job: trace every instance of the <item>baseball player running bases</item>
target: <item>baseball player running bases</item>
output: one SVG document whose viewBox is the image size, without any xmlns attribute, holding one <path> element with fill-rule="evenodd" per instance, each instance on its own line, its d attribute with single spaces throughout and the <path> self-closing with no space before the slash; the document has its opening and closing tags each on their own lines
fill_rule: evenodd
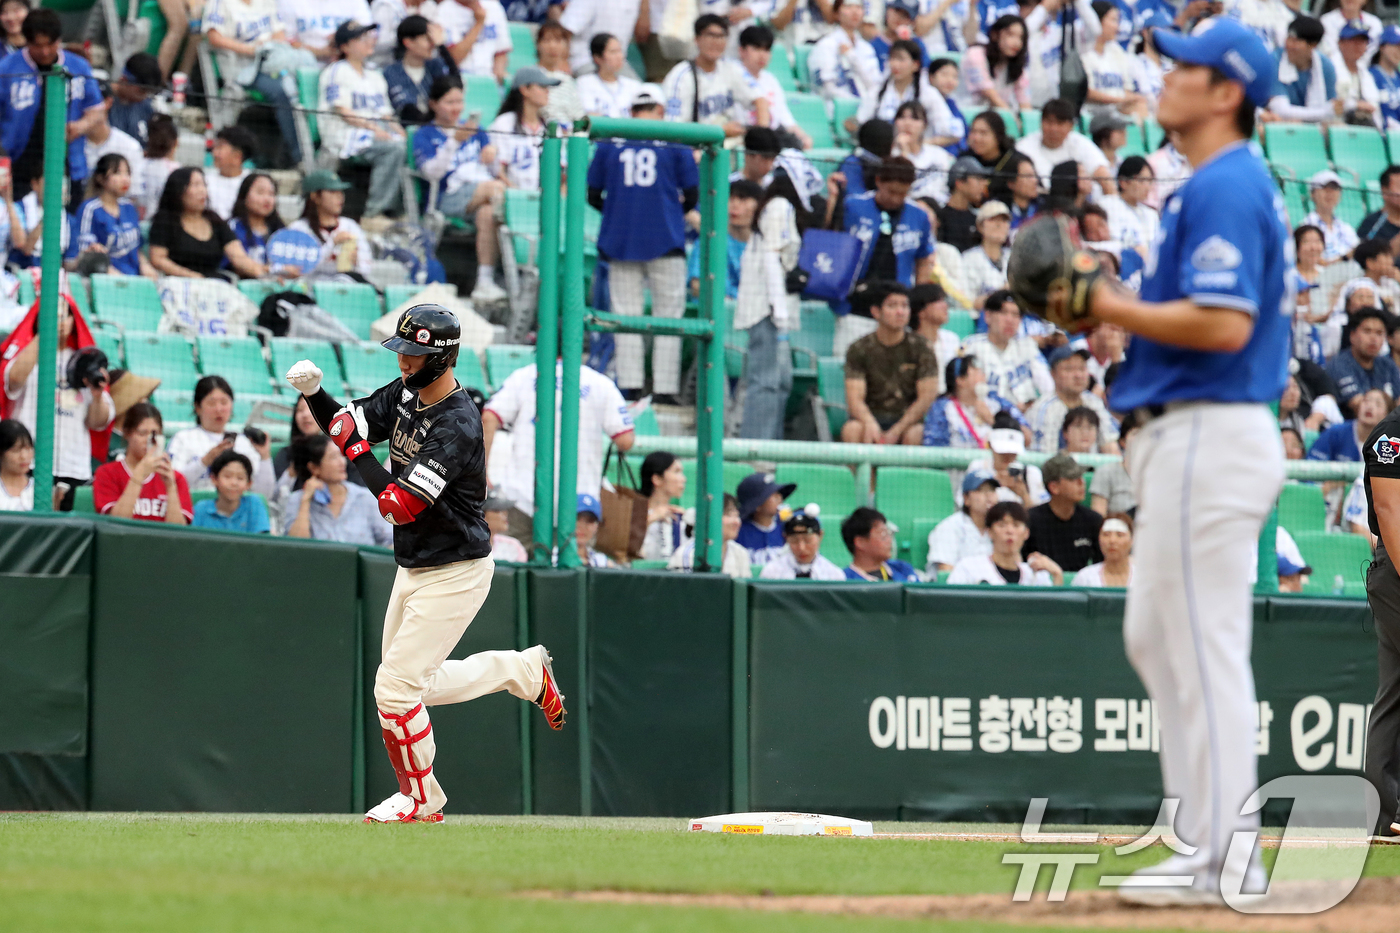
<svg viewBox="0 0 1400 933">
<path fill-rule="evenodd" d="M 321 386 L 323 373 L 310 361 L 298 361 L 286 374 L 287 381 L 305 396 L 319 426 L 362 474 L 366 487 L 377 496 L 381 515 L 394 526 L 394 550 L 398 568 L 384 622 L 381 663 L 373 687 L 385 745 L 400 791 L 368 811 L 365 822 L 441 822 L 447 797 L 433 773 L 435 745 L 427 707 L 466 701 L 502 690 L 540 705 L 552 729 L 563 727 L 565 711 L 546 648 L 480 652 L 460 661 L 447 659 L 488 595 L 493 575 L 490 535 L 482 510 L 486 487 L 486 470 L 480 414 L 453 375 L 460 342 L 460 325 L 451 311 L 428 303 L 407 309 L 384 347 L 397 353 L 401 378 L 342 408 Z M 371 454 L 371 445 L 390 440 L 390 464 L 388 470 Z"/>
<path fill-rule="evenodd" d="M 1254 685 L 1250 663 L 1252 602 L 1258 535 L 1283 482 L 1284 453 L 1269 403 L 1280 396 L 1286 377 L 1289 331 L 1286 273 L 1294 259 L 1283 202 L 1263 160 L 1249 142 L 1257 108 L 1267 106 L 1277 67 L 1259 39 L 1237 21 L 1221 17 L 1207 21 L 1189 37 L 1157 28 L 1153 42 L 1177 65 L 1166 77 L 1157 117 L 1165 130 L 1180 133 L 1179 151 L 1191 162 L 1195 173 L 1163 206 L 1161 228 L 1147 258 L 1141 301 L 1101 276 L 1092 253 L 1079 252 L 1073 227 L 1062 218 L 1046 218 L 1021 229 L 1007 275 L 1019 298 L 1063 327 L 1079 331 L 1100 322 L 1116 323 L 1136 335 L 1109 399 L 1113 411 L 1135 411 L 1143 429 L 1127 454 L 1138 503 L 1135 574 L 1129 588 L 1124 631 L 1126 651 L 1159 712 L 1164 796 L 1179 799 L 1175 828 L 1184 847 L 1161 864 L 1132 875 L 1119 890 L 1127 901 L 1165 905 L 1221 902 L 1221 889 L 1239 890 L 1240 879 L 1220 877 L 1234 832 L 1258 831 L 1258 814 L 1240 815 L 1245 802 L 1257 788 Z M 1260 892 L 1264 879 L 1257 849 L 1242 882 L 1246 893 Z"/>
</svg>

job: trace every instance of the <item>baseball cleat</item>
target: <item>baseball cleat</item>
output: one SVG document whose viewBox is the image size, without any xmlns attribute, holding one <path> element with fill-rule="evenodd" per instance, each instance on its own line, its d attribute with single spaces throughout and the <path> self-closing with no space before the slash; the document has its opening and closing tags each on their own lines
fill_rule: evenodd
<svg viewBox="0 0 1400 933">
<path fill-rule="evenodd" d="M 564 695 L 559 691 L 555 677 L 552 671 L 552 658 L 543 645 L 536 646 L 542 656 L 543 678 L 543 687 L 539 695 L 533 702 L 542 709 L 551 729 L 557 731 L 562 729 L 565 721 L 566 711 L 564 705 Z"/>
<path fill-rule="evenodd" d="M 440 811 L 428 814 L 419 814 L 420 805 L 413 797 L 400 793 L 396 793 L 368 811 L 365 816 L 363 822 L 368 823 L 407 823 L 411 822 L 434 823 L 444 822 L 444 814 Z"/>
</svg>

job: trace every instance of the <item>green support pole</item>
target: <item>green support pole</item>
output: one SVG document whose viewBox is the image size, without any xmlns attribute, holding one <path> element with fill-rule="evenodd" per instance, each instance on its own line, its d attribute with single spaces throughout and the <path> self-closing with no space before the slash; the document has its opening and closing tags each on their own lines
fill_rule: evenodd
<svg viewBox="0 0 1400 933">
<path fill-rule="evenodd" d="M 708 454 L 716 446 L 705 411 L 711 377 L 706 350 L 710 341 L 704 340 L 697 355 L 696 414 L 696 456 L 695 537 L 694 570 L 700 572 L 719 569 L 719 564 L 712 564 L 709 537 L 711 502 L 708 495 L 708 476 L 711 466 Z M 709 317 L 716 280 L 712 273 L 711 257 L 717 248 L 712 214 L 713 194 L 713 166 L 718 159 L 713 147 L 706 147 L 702 152 L 699 164 L 699 192 L 700 234 L 694 248 L 699 251 L 699 320 L 708 325 L 713 340 L 713 324 Z"/>
<path fill-rule="evenodd" d="M 537 317 L 536 451 L 535 508 L 533 519 L 533 550 L 530 563 L 547 566 L 551 565 L 554 536 L 556 382 L 552 375 L 558 353 L 559 249 L 562 141 L 558 138 L 555 123 L 548 126 L 542 148 L 539 257 L 540 278 Z"/>
<path fill-rule="evenodd" d="M 62 256 L 61 234 L 64 217 L 62 200 L 66 162 L 67 74 L 56 68 L 45 76 L 44 155 L 44 182 L 41 281 L 39 300 L 37 382 L 39 399 L 51 398 L 57 386 L 58 305 Z M 53 459 L 55 406 L 51 404 L 36 404 L 34 485 L 34 512 L 53 512 Z"/>
<path fill-rule="evenodd" d="M 578 567 L 579 559 L 573 534 L 573 520 L 577 492 L 580 385 L 585 307 L 584 294 L 584 221 L 587 188 L 583 180 L 589 161 L 590 144 L 587 135 L 575 134 L 569 138 L 567 156 L 574 173 L 574 181 L 567 189 L 561 339 L 562 367 L 558 486 L 559 492 L 559 516 L 557 541 L 560 567 Z"/>
<path fill-rule="evenodd" d="M 706 438 L 697 453 L 696 540 L 697 568 L 719 572 L 722 567 L 723 461 L 725 384 L 724 337 L 728 330 L 725 285 L 727 278 L 727 248 L 723 238 L 727 236 L 728 200 L 728 161 L 723 151 L 710 149 L 703 158 L 701 183 L 705 200 L 702 206 L 701 238 L 709 245 L 702 257 L 702 284 L 709 282 L 708 292 L 702 295 L 701 313 L 712 325 L 712 334 L 705 344 L 697 404 L 697 439 Z"/>
</svg>

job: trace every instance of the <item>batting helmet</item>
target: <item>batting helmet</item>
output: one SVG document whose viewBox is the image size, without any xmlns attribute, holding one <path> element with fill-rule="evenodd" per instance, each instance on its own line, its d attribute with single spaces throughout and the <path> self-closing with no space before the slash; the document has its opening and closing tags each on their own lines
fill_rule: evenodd
<svg viewBox="0 0 1400 933">
<path fill-rule="evenodd" d="M 421 369 L 404 380 L 405 385 L 414 389 L 424 389 L 454 365 L 458 359 L 461 332 L 458 320 L 452 312 L 437 304 L 423 304 L 414 306 L 405 311 L 398 321 L 395 334 L 382 343 L 383 347 L 404 355 L 430 357 Z"/>
</svg>

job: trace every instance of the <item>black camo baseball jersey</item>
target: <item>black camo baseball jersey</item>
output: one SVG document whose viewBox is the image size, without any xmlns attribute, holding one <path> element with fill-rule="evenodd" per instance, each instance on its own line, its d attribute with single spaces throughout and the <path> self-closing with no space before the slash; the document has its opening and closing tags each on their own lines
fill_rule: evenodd
<svg viewBox="0 0 1400 933">
<path fill-rule="evenodd" d="M 397 484 L 430 504 L 412 523 L 394 527 L 395 561 L 404 568 L 421 568 L 486 557 L 491 553 L 490 535 L 482 509 L 486 488 L 486 465 L 480 413 L 459 384 L 454 392 L 431 406 L 419 407 L 418 392 L 396 380 L 355 403 L 363 406 L 371 444 L 390 440 L 389 471 Z"/>
</svg>

